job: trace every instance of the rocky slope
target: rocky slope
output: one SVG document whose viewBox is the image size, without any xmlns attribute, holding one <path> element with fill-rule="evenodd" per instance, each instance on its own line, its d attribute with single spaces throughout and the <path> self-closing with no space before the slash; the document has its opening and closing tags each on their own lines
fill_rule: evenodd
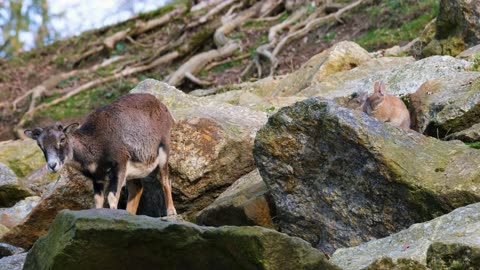
<svg viewBox="0 0 480 270">
<path fill-rule="evenodd" d="M 115 255 L 130 253 L 134 259 L 117 267 L 121 268 L 130 263 L 187 267 L 223 267 L 243 269 L 376 269 L 443 269 L 456 266 L 478 268 L 477 210 L 479 195 L 478 150 L 469 147 L 457 139 L 470 143 L 478 141 L 478 98 L 480 91 L 479 48 L 474 46 L 456 56 L 436 55 L 418 59 L 407 56 L 392 56 L 393 50 L 370 53 L 355 42 L 342 41 L 315 55 L 294 71 L 282 76 L 270 76 L 257 81 L 194 91 L 188 94 L 166 83 L 148 79 L 137 84 L 132 91 L 150 93 L 166 104 L 177 121 L 172 136 L 172 154 L 169 164 L 177 210 L 187 219 L 208 226 L 236 225 L 229 227 L 216 228 L 184 223 L 159 221 L 156 217 L 164 214 L 163 195 L 155 172 L 142 180 L 149 190 L 143 194 L 138 217 L 131 216 L 121 211 L 99 210 L 58 212 L 66 208 L 76 210 L 93 208 L 92 184 L 74 170 L 65 169 L 59 176 L 46 173 L 42 154 L 33 141 L 10 141 L 0 143 L 0 228 L 1 240 L 30 250 L 25 268 L 34 269 L 39 265 L 62 269 L 93 263 L 88 258 L 107 256 L 114 264 L 120 262 Z M 411 112 L 413 129 L 407 132 L 377 120 L 360 111 L 353 111 L 344 107 L 351 96 L 361 91 L 371 93 L 376 80 L 384 80 L 388 93 L 402 97 Z M 20 270 L 27 254 L 20 253 L 0 259 L 0 264 Z M 139 244 L 143 246 L 155 245 L 150 249 L 137 253 L 127 248 Z M 181 260 L 173 256 L 164 259 L 157 254 L 169 254 L 172 249 L 184 255 Z M 81 248 L 79 243 L 102 248 L 103 253 Z M 323 253 L 332 255 L 337 267 L 327 261 Z M 282 233 L 256 227 L 238 227 L 258 225 L 277 230 Z M 442 1 L 442 6 L 451 3 L 465 5 L 460 1 Z M 371 256 L 380 249 L 384 258 Z M 426 40 L 423 36 L 412 49 Z"/>
</svg>

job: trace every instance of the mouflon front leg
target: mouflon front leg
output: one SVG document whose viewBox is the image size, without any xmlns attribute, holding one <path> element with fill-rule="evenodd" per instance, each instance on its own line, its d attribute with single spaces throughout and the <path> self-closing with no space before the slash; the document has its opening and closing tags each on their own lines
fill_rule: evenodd
<svg viewBox="0 0 480 270">
<path fill-rule="evenodd" d="M 110 208 L 111 209 L 117 209 L 119 199 L 122 187 L 124 184 L 126 180 L 126 163 L 122 163 L 124 164 L 118 164 L 112 171 L 110 175 L 110 180 L 108 186 L 108 190 L 107 188 L 108 193 L 107 197 Z"/>
<path fill-rule="evenodd" d="M 93 181 L 94 198 L 95 204 L 95 208 L 103 208 L 104 202 L 104 183 L 102 183 L 97 181 Z"/>
</svg>

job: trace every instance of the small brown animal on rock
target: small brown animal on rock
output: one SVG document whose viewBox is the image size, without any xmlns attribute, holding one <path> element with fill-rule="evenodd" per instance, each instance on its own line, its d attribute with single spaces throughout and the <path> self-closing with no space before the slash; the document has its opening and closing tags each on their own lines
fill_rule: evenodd
<svg viewBox="0 0 480 270">
<path fill-rule="evenodd" d="M 386 93 L 386 87 L 384 83 L 376 81 L 374 85 L 374 93 L 368 97 L 365 103 L 364 110 L 367 114 L 376 118 L 381 121 L 389 123 L 393 125 L 401 128 L 408 131 L 410 128 L 410 116 L 409 112 L 407 108 L 401 99 L 395 96 Z"/>
</svg>

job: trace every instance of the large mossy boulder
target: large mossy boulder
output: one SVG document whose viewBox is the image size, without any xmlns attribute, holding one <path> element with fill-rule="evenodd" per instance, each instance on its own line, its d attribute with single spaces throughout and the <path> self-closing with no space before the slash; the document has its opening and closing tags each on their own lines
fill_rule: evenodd
<svg viewBox="0 0 480 270">
<path fill-rule="evenodd" d="M 407 262 L 417 267 L 407 269 L 429 269 L 433 270 L 454 269 L 480 269 L 480 202 L 457 209 L 450 213 L 427 222 L 413 225 L 409 228 L 385 238 L 372 241 L 356 247 L 337 250 L 330 260 L 345 270 L 370 269 L 391 269 L 395 266 L 403 265 Z M 388 263 L 392 268 L 381 268 Z"/>
<path fill-rule="evenodd" d="M 469 128 L 480 121 L 478 117 L 480 113 L 480 72 L 461 72 L 445 76 L 425 82 L 417 91 L 409 96 L 412 124 L 412 129 L 432 136 L 442 138 L 449 134 L 455 133 Z"/>
<path fill-rule="evenodd" d="M 95 209 L 97 210 L 72 211 L 66 210 L 59 213 L 46 236 L 38 240 L 29 252 L 23 270 L 62 269 L 181 269 L 338 269 L 329 263 L 321 252 L 313 248 L 306 242 L 298 238 L 293 238 L 275 231 L 259 227 L 234 227 L 226 226 L 219 228 L 198 226 L 190 223 L 168 222 L 144 216 L 133 216 L 122 210 Z"/>
<path fill-rule="evenodd" d="M 154 95 L 167 105 L 176 120 L 172 133 L 171 155 L 169 161 L 171 178 L 173 187 L 174 199 L 178 212 L 193 217 L 195 213 L 206 207 L 222 192 L 235 181 L 255 168 L 252 152 L 254 138 L 257 131 L 267 120 L 267 115 L 263 112 L 254 111 L 242 106 L 235 106 L 213 100 L 190 96 L 167 84 L 153 80 L 145 80 L 136 87 L 132 92 L 150 93 Z"/>
<path fill-rule="evenodd" d="M 453 56 L 457 55 L 467 48 L 476 45 L 480 43 L 480 6 L 477 1 L 467 0 L 441 0 L 439 13 L 436 22 L 436 32 L 435 37 L 423 50 L 424 55 L 448 54 Z"/>
<path fill-rule="evenodd" d="M 41 200 L 25 218 L 2 237 L 0 241 L 24 248 L 30 248 L 36 240 L 47 232 L 49 226 L 59 211 L 63 209 L 87 209 L 93 207 L 93 190 L 91 181 L 81 175 L 72 169 L 66 167 L 62 172 L 60 178 L 55 182 L 51 184 L 46 193 L 44 193 Z"/>
<path fill-rule="evenodd" d="M 414 132 L 407 132 L 377 120 L 363 113 L 338 106 L 333 101 L 311 98 L 282 109 L 270 118 L 268 122 L 257 134 L 254 150 L 254 157 L 262 177 L 267 185 L 276 205 L 276 216 L 274 221 L 281 231 L 305 239 L 324 252 L 331 253 L 338 248 L 354 246 L 372 239 L 384 237 L 416 223 L 426 221 L 460 207 L 480 200 L 480 172 L 477 167 L 480 162 L 479 151 L 458 143 L 440 141 Z"/>
<path fill-rule="evenodd" d="M 268 194 L 268 189 L 259 174 L 258 170 L 254 170 L 236 181 L 226 190 L 210 205 L 198 213 L 196 220 L 197 224 L 211 226 L 233 225 L 238 226 L 246 226 L 257 225 L 269 228 L 273 228 L 272 214 L 274 214 L 274 207 Z"/>
</svg>

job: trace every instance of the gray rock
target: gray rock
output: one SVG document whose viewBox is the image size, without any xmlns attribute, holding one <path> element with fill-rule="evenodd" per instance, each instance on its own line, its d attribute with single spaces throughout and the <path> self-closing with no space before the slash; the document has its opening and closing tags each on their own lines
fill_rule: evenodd
<svg viewBox="0 0 480 270">
<path fill-rule="evenodd" d="M 373 239 L 384 237 L 401 230 L 415 223 L 426 221 L 460 207 L 480 200 L 480 173 L 477 168 L 480 161 L 479 151 L 466 146 L 462 143 L 441 141 L 413 132 L 407 132 L 380 122 L 359 111 L 353 111 L 337 105 L 332 101 L 311 98 L 282 109 L 270 118 L 268 122 L 257 134 L 254 150 L 254 157 L 261 176 L 267 185 L 276 205 L 276 216 L 274 221 L 281 231 L 305 239 L 324 252 L 331 253 L 337 248 L 354 246 Z"/>
<path fill-rule="evenodd" d="M 0 243 L 0 259 L 4 257 L 6 257 L 25 252 L 25 250 L 21 248 L 8 244 L 4 243 Z"/>
<path fill-rule="evenodd" d="M 322 82 L 307 88 L 298 93 L 299 96 L 304 96 L 308 97 L 319 96 L 326 98 L 335 98 L 348 96 L 355 92 L 363 91 L 373 93 L 373 82 L 381 80 L 388 84 L 388 77 L 392 72 L 396 72 L 408 65 L 414 63 L 414 58 L 410 57 L 383 57 L 368 61 L 357 67 L 350 70 L 337 72 L 324 79 Z"/>
<path fill-rule="evenodd" d="M 447 56 L 433 56 L 412 63 L 413 58 L 391 58 L 374 60 L 356 68 L 348 71 L 336 73 L 327 78 L 319 84 L 306 89 L 300 92 L 299 95 L 306 96 L 320 96 L 326 98 L 332 98 L 348 96 L 354 92 L 365 91 L 369 93 L 373 93 L 373 83 L 376 81 L 382 81 L 386 84 L 389 94 L 400 96 L 413 93 L 426 81 L 447 75 L 453 76 L 459 72 L 467 70 L 473 66 L 471 62 Z"/>
<path fill-rule="evenodd" d="M 59 213 L 52 224 L 47 235 L 38 240 L 29 252 L 23 270 L 62 269 L 74 270 L 79 269 L 313 269 L 340 269 L 328 262 L 323 254 L 304 241 L 275 231 L 259 227 L 240 227 L 226 226 L 218 228 L 198 226 L 190 223 L 161 221 L 150 217 L 129 215 L 126 211 L 116 210 L 95 209 L 91 210 L 75 211 L 65 210 Z"/>
<path fill-rule="evenodd" d="M 10 228 L 15 226 L 19 224 L 32 210 L 39 202 L 41 198 L 37 196 L 32 196 L 24 199 L 18 202 L 13 206 L 9 208 L 0 208 L 0 223 Z"/>
<path fill-rule="evenodd" d="M 468 128 L 480 121 L 477 117 L 480 111 L 480 72 L 459 72 L 428 81 L 421 86 L 415 93 L 409 96 L 409 101 L 411 109 L 412 129 L 436 137 L 442 138 L 449 134 L 455 133 Z"/>
<path fill-rule="evenodd" d="M 456 58 L 467 60 L 469 61 L 473 61 L 475 60 L 480 61 L 480 44 L 475 46 L 474 46 L 462 52 L 458 55 L 457 54 Z"/>
<path fill-rule="evenodd" d="M 0 185 L 15 184 L 17 183 L 17 177 L 13 171 L 6 165 L 0 162 Z"/>
<path fill-rule="evenodd" d="M 290 96 L 296 94 L 306 88 L 317 84 L 329 76 L 338 72 L 352 69 L 372 59 L 368 52 L 357 44 L 349 41 L 343 41 L 338 43 L 337 43 L 328 49 L 312 57 L 296 71 L 284 77 L 279 83 L 274 91 L 273 95 L 278 96 Z"/>
<path fill-rule="evenodd" d="M 258 170 L 254 170 L 236 181 L 226 190 L 210 205 L 197 214 L 196 222 L 201 225 L 214 226 L 230 225 L 241 226 L 257 225 L 269 228 L 273 228 L 272 213 L 273 207 L 270 196 L 268 196 L 266 186 L 259 174 Z"/>
<path fill-rule="evenodd" d="M 345 270 L 350 270 L 363 269 L 383 257 L 391 258 L 393 262 L 403 259 L 413 260 L 429 269 L 476 269 L 480 268 L 479 254 L 480 248 L 480 204 L 476 203 L 468 206 L 457 209 L 450 213 L 427 222 L 413 225 L 409 228 L 385 238 L 372 241 L 359 246 L 350 248 L 337 250 L 332 256 L 331 261 Z M 456 268 L 448 268 L 454 266 L 456 260 Z M 449 253 L 450 259 L 446 259 Z M 466 260 L 458 260 L 463 257 Z"/>
<path fill-rule="evenodd" d="M 70 168 L 66 167 L 62 170 L 60 179 L 57 182 L 51 183 L 47 191 L 43 194 L 42 199 L 22 222 L 3 235 L 0 241 L 24 248 L 30 248 L 38 238 L 46 233 L 50 224 L 61 209 L 87 209 L 93 207 L 93 190 L 91 181 L 81 175 L 77 172 Z"/>
<path fill-rule="evenodd" d="M 460 140 L 464 142 L 476 142 L 480 141 L 480 123 L 478 123 L 471 126 L 471 127 L 455 133 L 451 134 L 446 137 L 448 139 L 453 139 Z"/>
<path fill-rule="evenodd" d="M 0 259 L 0 270 L 22 270 L 27 256 L 27 252 L 23 253 L 22 253 L 6 257 Z"/>
<path fill-rule="evenodd" d="M 32 196 L 32 192 L 30 190 L 20 183 L 17 177 L 13 171 L 6 165 L 0 162 L 0 207 L 10 207 L 14 205 L 14 204 L 28 196 Z"/>
</svg>

